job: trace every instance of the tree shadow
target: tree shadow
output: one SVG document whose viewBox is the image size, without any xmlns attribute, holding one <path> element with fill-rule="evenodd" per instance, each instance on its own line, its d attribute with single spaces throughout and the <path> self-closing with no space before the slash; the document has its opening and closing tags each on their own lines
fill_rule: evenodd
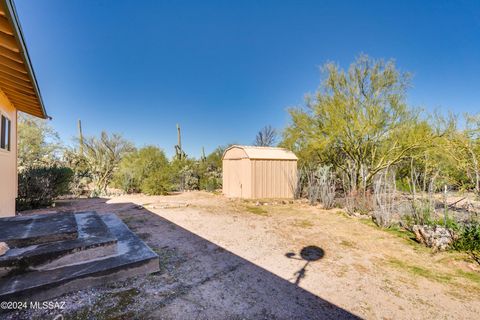
<svg viewBox="0 0 480 320">
<path fill-rule="evenodd" d="M 294 276 L 296 276 L 295 285 L 299 285 L 301 280 L 306 277 L 307 266 L 312 262 L 317 261 L 323 258 L 325 254 L 324 250 L 319 247 L 311 245 L 312 246 L 307 246 L 302 249 L 299 254 L 299 257 L 293 252 L 286 253 L 285 256 L 290 259 L 301 260 L 306 262 L 301 269 L 294 273 Z"/>
<path fill-rule="evenodd" d="M 98 199 L 84 207 L 75 202 L 71 205 L 62 207 L 60 211 L 78 211 L 93 210 L 99 213 L 115 213 L 160 256 L 160 272 L 143 277 L 138 277 L 121 284 L 106 284 L 104 291 L 112 302 L 117 298 L 110 287 L 135 288 L 139 293 L 130 297 L 128 305 L 112 308 L 110 303 L 92 301 L 73 312 L 70 316 L 88 318 L 108 318 L 175 319 L 259 319 L 359 319 L 359 317 L 330 302 L 299 287 L 299 282 L 305 275 L 308 264 L 322 258 L 325 254 L 323 249 L 313 246 L 304 247 L 298 255 L 291 253 L 285 254 L 289 258 L 306 261 L 304 267 L 298 271 L 297 281 L 293 283 L 276 275 L 204 238 L 134 203 L 106 203 L 107 199 Z M 76 300 L 80 294 L 74 293 L 56 299 L 85 304 L 85 299 L 81 302 Z"/>
</svg>

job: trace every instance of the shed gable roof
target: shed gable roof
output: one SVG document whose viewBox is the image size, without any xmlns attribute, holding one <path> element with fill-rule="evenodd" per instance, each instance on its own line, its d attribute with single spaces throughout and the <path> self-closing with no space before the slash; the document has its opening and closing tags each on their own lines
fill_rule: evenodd
<svg viewBox="0 0 480 320">
<path fill-rule="evenodd" d="M 297 156 L 289 150 L 283 148 L 271 147 L 244 146 L 240 145 L 233 145 L 225 150 L 223 157 L 223 159 L 233 159 L 238 158 L 238 152 L 233 152 L 236 150 L 241 150 L 244 152 L 244 156 L 242 158 L 256 159 L 261 160 L 298 160 Z M 234 156 L 229 156 L 230 153 Z"/>
</svg>

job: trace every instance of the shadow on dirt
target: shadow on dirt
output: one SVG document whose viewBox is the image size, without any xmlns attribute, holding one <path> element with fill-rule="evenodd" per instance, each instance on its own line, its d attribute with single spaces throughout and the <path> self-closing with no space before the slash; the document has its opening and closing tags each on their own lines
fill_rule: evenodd
<svg viewBox="0 0 480 320">
<path fill-rule="evenodd" d="M 306 277 L 307 266 L 312 262 L 317 261 L 323 258 L 325 254 L 324 250 L 322 248 L 315 246 L 305 246 L 300 252 L 298 258 L 295 253 L 291 252 L 285 254 L 286 257 L 290 259 L 301 260 L 306 261 L 303 267 L 298 271 L 293 274 L 296 276 L 295 285 L 299 285 L 301 280 Z"/>
<path fill-rule="evenodd" d="M 134 203 L 120 203 L 108 204 L 105 199 L 98 199 L 83 206 L 80 199 L 60 209 L 64 211 L 96 211 L 100 214 L 114 212 L 160 256 L 160 272 L 148 276 L 135 278 L 123 284 L 114 284 L 115 290 L 122 285 L 122 290 L 132 287 L 139 291 L 137 295 L 130 297 L 128 305 L 113 307 L 104 302 L 95 302 L 94 297 L 88 306 L 84 304 L 86 300 L 78 301 L 78 293 L 56 298 L 69 301 L 73 304 L 82 304 L 81 308 L 73 309 L 67 314 L 71 318 L 83 318 L 120 319 L 132 317 L 142 319 L 314 319 L 359 319 L 359 317 L 297 286 L 305 276 L 308 265 L 321 259 L 325 254 L 324 250 L 315 246 L 304 247 L 298 254 L 286 253 L 287 258 L 302 260 L 306 262 L 303 268 L 296 273 L 298 279 L 293 283 L 282 278 L 190 231 Z M 107 286 L 98 289 L 105 297 L 103 301 L 115 300 L 114 291 Z"/>
</svg>

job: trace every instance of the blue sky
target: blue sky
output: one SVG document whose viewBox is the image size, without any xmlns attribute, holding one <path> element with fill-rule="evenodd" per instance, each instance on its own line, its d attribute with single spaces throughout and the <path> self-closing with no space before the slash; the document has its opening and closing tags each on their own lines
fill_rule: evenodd
<svg viewBox="0 0 480 320">
<path fill-rule="evenodd" d="M 268 124 L 282 130 L 289 120 L 286 108 L 303 104 L 304 93 L 315 92 L 321 78 L 319 67 L 329 60 L 346 67 L 362 52 L 376 58 L 394 58 L 402 71 L 412 72 L 414 76 L 408 98 L 409 105 L 428 109 L 451 110 L 458 113 L 480 111 L 480 1 L 279 1 L 162 1 L 16 0 L 17 9 L 47 110 L 53 118 L 51 123 L 66 143 L 71 143 L 76 131 L 76 121 L 81 118 L 86 135 L 98 134 L 102 130 L 121 133 L 139 146 L 151 144 L 160 146 L 171 156 L 176 142 L 176 122 L 182 126 L 184 148 L 189 155 L 198 156 L 203 145 L 209 153 L 217 146 L 232 143 L 251 144 L 258 129 Z"/>
</svg>

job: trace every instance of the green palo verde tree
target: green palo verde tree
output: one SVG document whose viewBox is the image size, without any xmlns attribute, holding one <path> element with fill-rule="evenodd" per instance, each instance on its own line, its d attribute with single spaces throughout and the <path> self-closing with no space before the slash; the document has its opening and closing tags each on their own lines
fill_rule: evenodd
<svg viewBox="0 0 480 320">
<path fill-rule="evenodd" d="M 53 129 L 46 120 L 36 118 L 23 113 L 18 113 L 18 166 L 21 171 L 28 168 L 49 166 L 58 163 L 59 154 L 62 148 L 58 134 Z"/>
<path fill-rule="evenodd" d="M 120 188 L 128 193 L 137 192 L 143 192 L 149 194 L 166 194 L 171 188 L 171 175 L 169 162 L 163 150 L 155 146 L 147 146 L 125 156 L 120 162 L 113 181 L 115 186 Z"/>
<path fill-rule="evenodd" d="M 290 109 L 291 123 L 285 130 L 282 145 L 296 151 L 301 160 L 300 164 L 323 163 L 332 165 L 344 174 L 352 190 L 361 189 L 365 190 L 370 187 L 376 174 L 403 161 L 413 152 L 432 142 L 433 132 L 427 128 L 426 122 L 419 119 L 418 113 L 409 109 L 406 104 L 406 91 L 410 77 L 408 73 L 402 73 L 397 70 L 393 61 L 374 60 L 362 54 L 345 72 L 332 62 L 323 67 L 325 78 L 315 96 L 306 98 L 306 107 Z"/>
<path fill-rule="evenodd" d="M 134 146 L 128 141 L 117 134 L 112 134 L 110 135 L 103 131 L 99 137 L 92 137 L 84 138 L 82 142 L 82 153 L 77 153 L 76 156 L 82 161 L 79 161 L 87 172 L 92 183 L 93 187 L 91 193 L 92 196 L 104 195 L 107 191 L 107 188 L 111 182 L 121 160 L 124 156 L 134 151 Z"/>
<path fill-rule="evenodd" d="M 448 139 L 446 139 L 446 151 L 451 157 L 456 167 L 466 174 L 472 188 L 477 195 L 480 195 L 480 115 L 476 115 L 464 114 L 464 124 L 463 129 L 459 129 L 456 118 L 451 119 L 450 121 L 452 129 L 449 132 Z"/>
</svg>

